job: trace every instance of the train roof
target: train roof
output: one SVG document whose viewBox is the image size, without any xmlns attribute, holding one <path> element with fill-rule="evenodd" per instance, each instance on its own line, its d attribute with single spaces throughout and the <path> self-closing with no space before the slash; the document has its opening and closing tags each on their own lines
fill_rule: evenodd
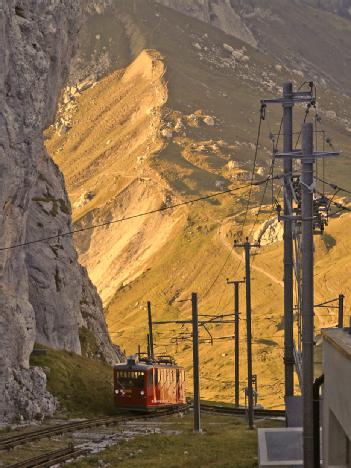
<svg viewBox="0 0 351 468">
<path fill-rule="evenodd" d="M 114 369 L 119 370 L 124 370 L 145 371 L 157 367 L 157 368 L 176 369 L 183 369 L 183 367 L 177 365 L 174 361 L 161 359 L 149 360 L 147 359 L 143 360 L 139 360 L 138 356 L 134 355 L 127 358 L 127 363 L 121 363 L 114 365 Z"/>
</svg>

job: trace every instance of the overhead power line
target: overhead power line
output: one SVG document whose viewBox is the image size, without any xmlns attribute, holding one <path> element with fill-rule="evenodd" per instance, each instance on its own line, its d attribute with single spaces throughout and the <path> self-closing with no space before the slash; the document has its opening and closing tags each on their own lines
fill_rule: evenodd
<svg viewBox="0 0 351 468">
<path fill-rule="evenodd" d="M 348 194 L 351 194 L 351 191 L 343 188 L 333 183 L 327 181 L 319 177 L 315 177 L 315 179 L 323 183 L 324 184 L 328 185 L 330 187 L 335 190 L 344 192 Z"/>
<path fill-rule="evenodd" d="M 255 152 L 252 170 L 251 175 L 251 180 L 249 194 L 247 201 L 245 213 L 243 222 L 241 228 L 240 237 L 242 237 L 246 222 L 250 204 L 252 192 L 252 186 L 255 185 L 253 181 L 254 181 L 257 160 L 261 131 L 262 121 L 264 120 L 265 116 L 265 107 L 261 106 L 259 122 L 256 141 Z"/>
<path fill-rule="evenodd" d="M 179 207 L 195 203 L 217 197 L 250 187 L 253 185 L 261 185 L 266 183 L 267 179 L 258 182 L 254 182 L 231 189 L 226 190 L 209 195 L 163 207 L 145 212 L 139 213 L 125 217 L 108 221 L 103 223 L 95 224 L 79 229 L 74 229 L 69 231 L 46 237 L 12 245 L 5 247 L 0 247 L 0 251 L 8 250 L 47 241 L 56 239 L 95 229 L 126 221 L 169 210 Z M 278 179 L 280 176 L 273 177 Z"/>
<path fill-rule="evenodd" d="M 322 196 L 323 195 L 325 199 L 330 203 L 328 204 L 332 204 L 335 206 L 341 210 L 339 211 L 346 211 L 351 212 L 351 208 L 344 205 L 343 204 L 333 200 L 333 198 L 331 198 L 327 197 L 320 192 L 316 190 L 316 194 L 317 193 Z M 334 214 L 336 213 L 331 213 Z"/>
</svg>

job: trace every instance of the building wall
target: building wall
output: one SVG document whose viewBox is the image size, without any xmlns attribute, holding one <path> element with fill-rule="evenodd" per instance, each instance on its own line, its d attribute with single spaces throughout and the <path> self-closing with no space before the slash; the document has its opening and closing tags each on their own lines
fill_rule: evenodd
<svg viewBox="0 0 351 468">
<path fill-rule="evenodd" d="M 348 357 L 327 341 L 324 339 L 323 348 L 324 373 L 325 377 L 323 400 L 323 466 L 330 468 L 334 466 L 343 467 L 351 467 L 351 447 L 350 443 L 351 439 L 351 355 Z"/>
</svg>

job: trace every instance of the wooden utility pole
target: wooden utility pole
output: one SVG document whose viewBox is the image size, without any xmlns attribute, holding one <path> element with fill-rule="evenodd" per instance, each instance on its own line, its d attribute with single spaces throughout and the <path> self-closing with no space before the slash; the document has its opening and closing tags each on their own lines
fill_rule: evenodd
<svg viewBox="0 0 351 468">
<path fill-rule="evenodd" d="M 239 320 L 240 316 L 239 309 L 239 286 L 241 283 L 245 283 L 245 279 L 243 280 L 238 280 L 230 281 L 227 278 L 227 284 L 234 285 L 234 355 L 235 359 L 234 364 L 234 398 L 235 406 L 240 406 L 239 371 L 239 367 L 240 363 L 239 358 Z"/>
<path fill-rule="evenodd" d="M 254 417 L 253 394 L 253 385 L 252 362 L 252 343 L 251 320 L 251 281 L 250 262 L 251 248 L 255 247 L 260 247 L 260 244 L 251 244 L 248 238 L 246 238 L 246 242 L 242 244 L 233 243 L 235 247 L 243 247 L 245 252 L 245 268 L 246 276 L 245 274 L 246 290 L 246 321 L 247 343 L 247 369 L 248 391 L 248 419 L 249 429 L 254 429 Z"/>
</svg>

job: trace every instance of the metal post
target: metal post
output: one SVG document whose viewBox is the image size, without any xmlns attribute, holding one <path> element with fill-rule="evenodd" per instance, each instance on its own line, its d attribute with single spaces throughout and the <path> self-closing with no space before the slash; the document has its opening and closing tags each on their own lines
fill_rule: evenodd
<svg viewBox="0 0 351 468">
<path fill-rule="evenodd" d="M 324 374 L 319 377 L 314 381 L 313 388 L 313 404 L 314 426 L 314 458 L 315 468 L 320 468 L 320 457 L 321 459 L 320 452 L 320 388 L 324 381 Z"/>
<path fill-rule="evenodd" d="M 284 214 L 286 217 L 284 220 L 284 356 L 285 378 L 285 397 L 294 395 L 294 365 L 293 342 L 293 251 L 292 222 L 289 217 L 292 204 L 292 194 L 290 185 L 292 170 L 292 158 L 284 158 Z M 293 142 L 292 138 L 293 130 L 293 104 L 286 102 L 283 106 L 283 143 L 284 153 L 290 153 L 293 148 Z M 283 97 L 291 101 L 293 94 L 293 86 L 291 82 L 283 84 Z"/>
<path fill-rule="evenodd" d="M 139 343 L 138 348 L 138 357 L 140 361 L 141 353 L 141 347 Z"/>
<path fill-rule="evenodd" d="M 239 337 L 240 333 L 239 328 L 239 315 L 240 317 L 239 308 L 239 286 L 241 283 L 245 283 L 245 279 L 240 281 L 230 281 L 227 278 L 227 284 L 234 284 L 234 398 L 235 406 L 239 407 L 240 403 L 239 376 Z"/>
<path fill-rule="evenodd" d="M 198 323 L 198 311 L 197 294 L 193 292 L 191 297 L 192 305 L 192 326 L 193 348 L 193 378 L 194 400 L 193 407 L 194 405 L 194 432 L 201 432 L 200 413 L 200 391 L 199 368 L 199 346 Z"/>
<path fill-rule="evenodd" d="M 151 357 L 154 358 L 154 353 L 153 338 L 152 319 L 151 305 L 150 301 L 147 302 L 148 318 L 149 334 L 150 352 Z"/>
<path fill-rule="evenodd" d="M 314 312 L 313 267 L 313 187 L 313 123 L 305 123 L 302 129 L 302 176 L 301 181 L 302 203 L 302 351 L 303 373 L 303 442 L 304 468 L 314 468 L 314 445 L 313 406 L 313 383 L 314 379 L 313 370 L 313 357 L 314 335 L 313 316 Z"/>
<path fill-rule="evenodd" d="M 343 328 L 344 314 L 344 295 L 342 294 L 339 295 L 338 310 L 338 326 L 339 328 Z"/>
<path fill-rule="evenodd" d="M 147 336 L 147 355 L 149 359 L 151 358 L 150 347 L 150 338 L 148 333 Z"/>
<path fill-rule="evenodd" d="M 248 398 L 248 419 L 249 429 L 254 429 L 253 397 L 252 366 L 252 347 L 251 324 L 251 288 L 250 265 L 250 250 L 251 246 L 247 238 L 244 244 L 245 254 L 246 285 L 246 314 L 247 336 L 247 358 Z"/>
<path fill-rule="evenodd" d="M 234 284 L 234 292 L 235 296 L 234 303 L 235 301 L 234 307 L 235 313 L 234 311 L 235 323 L 234 325 L 235 353 L 235 406 L 239 407 L 239 283 L 237 280 Z"/>
</svg>

